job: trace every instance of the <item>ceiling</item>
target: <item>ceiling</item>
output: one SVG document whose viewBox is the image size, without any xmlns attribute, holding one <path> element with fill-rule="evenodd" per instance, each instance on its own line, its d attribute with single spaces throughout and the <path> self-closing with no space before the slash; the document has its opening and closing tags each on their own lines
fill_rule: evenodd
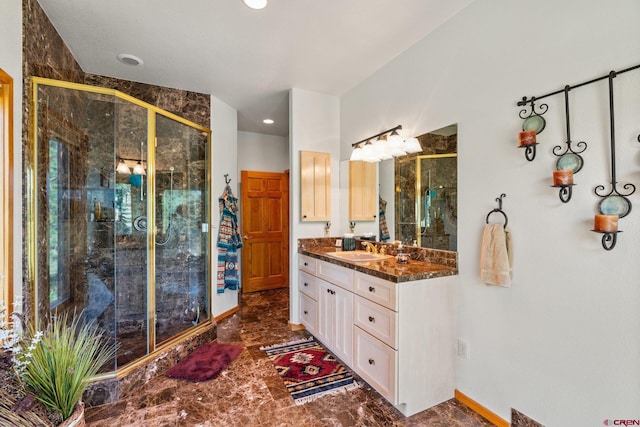
<svg viewBox="0 0 640 427">
<path fill-rule="evenodd" d="M 271 0 L 265 9 L 255 10 L 246 7 L 241 0 L 38 0 L 41 5 L 85 72 L 145 83 L 211 94 L 238 110 L 238 130 L 284 136 L 288 135 L 288 89 L 297 88 L 338 96 L 342 95 L 464 8 L 474 0 Z M 122 53 L 135 55 L 145 62 L 139 66 L 125 65 L 115 58 Z M 276 122 L 270 126 L 261 122 L 269 117 Z"/>
</svg>

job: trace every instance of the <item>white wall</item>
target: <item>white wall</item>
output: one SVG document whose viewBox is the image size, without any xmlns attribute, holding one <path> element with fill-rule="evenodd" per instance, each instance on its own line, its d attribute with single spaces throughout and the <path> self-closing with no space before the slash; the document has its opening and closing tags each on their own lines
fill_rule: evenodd
<svg viewBox="0 0 640 427">
<path fill-rule="evenodd" d="M 305 90 L 294 88 L 290 90 L 289 106 L 290 110 L 290 123 L 289 127 L 290 149 L 289 155 L 290 159 L 290 246 L 291 250 L 290 269 L 290 322 L 294 324 L 300 323 L 298 319 L 298 267 L 297 240 L 300 238 L 324 236 L 325 222 L 300 222 L 300 151 L 308 151 L 327 152 L 331 154 L 331 187 L 332 194 L 331 217 L 332 228 L 331 235 L 337 235 L 340 231 L 340 220 L 338 196 L 339 192 L 340 122 L 339 98 Z"/>
<path fill-rule="evenodd" d="M 225 173 L 231 181 L 229 185 L 234 193 L 238 198 L 239 186 L 239 177 L 237 165 L 237 111 L 215 97 L 211 95 L 212 156 L 211 183 L 212 197 L 211 201 L 212 217 L 213 222 L 211 227 L 214 249 L 210 265 L 213 270 L 214 282 L 212 286 L 212 312 L 215 317 L 234 308 L 238 305 L 238 291 L 226 290 L 221 294 L 216 294 L 217 248 L 216 243 L 219 229 L 220 215 L 218 204 L 218 198 L 225 188 Z M 242 255 L 242 248 L 238 254 Z"/>
<path fill-rule="evenodd" d="M 640 69 L 615 78 L 616 100 L 617 172 L 619 184 L 634 183 L 639 190 L 629 198 L 636 206 L 628 217 L 621 219 L 618 246 L 607 252 L 600 245 L 600 235 L 590 231 L 599 199 L 593 193 L 594 186 L 610 182 L 608 96 L 606 80 L 571 91 L 572 139 L 589 143 L 583 170 L 576 175 L 573 199 L 567 204 L 560 203 L 556 189 L 550 188 L 554 161 L 552 146 L 565 143 L 563 96 L 548 97 L 547 127 L 539 136 L 538 155 L 534 162 L 527 162 L 517 144 L 517 133 L 521 124 L 516 103 L 523 96 L 539 95 L 640 63 L 640 1 L 620 0 L 613 3 L 595 0 L 516 2 L 508 0 L 477 0 L 466 9 L 341 98 L 341 153 L 344 160 L 350 155 L 350 142 L 400 123 L 414 136 L 457 122 L 459 126 L 459 284 L 458 333 L 468 344 L 470 359 L 457 359 L 457 389 L 509 421 L 512 406 L 549 427 L 599 425 L 606 419 L 637 419 L 640 415 L 640 241 L 640 145 L 636 139 L 640 131 Z M 479 279 L 479 252 L 485 216 L 496 204 L 494 199 L 505 192 L 504 207 L 514 239 L 515 266 L 512 288 L 486 287 Z"/>
<path fill-rule="evenodd" d="M 288 137 L 284 137 L 250 132 L 239 131 L 237 136 L 238 168 L 239 171 L 245 170 L 282 173 L 289 168 L 289 141 Z"/>
<path fill-rule="evenodd" d="M 14 179 L 13 188 L 14 199 L 13 204 L 13 227 L 14 245 L 13 252 L 14 256 L 13 263 L 13 289 L 16 297 L 21 295 L 22 289 L 22 258 L 19 254 L 22 254 L 22 177 L 22 166 L 21 162 L 22 154 L 22 4 L 21 0 L 3 0 L 0 16 L 0 28 L 2 28 L 2 36 L 0 36 L 0 67 L 13 78 L 14 100 L 14 144 L 13 148 L 14 168 L 13 175 Z"/>
</svg>

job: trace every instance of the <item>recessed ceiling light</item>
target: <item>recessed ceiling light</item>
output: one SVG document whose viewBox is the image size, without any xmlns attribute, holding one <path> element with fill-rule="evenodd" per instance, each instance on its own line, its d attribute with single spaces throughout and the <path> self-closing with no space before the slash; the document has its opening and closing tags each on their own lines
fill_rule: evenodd
<svg viewBox="0 0 640 427">
<path fill-rule="evenodd" d="M 244 0 L 244 3 L 249 7 L 253 9 L 263 9 L 267 4 L 267 0 Z"/>
<path fill-rule="evenodd" d="M 265 119 L 264 118 L 263 123 L 268 124 L 273 124 L 274 122 L 274 120 L 270 119 Z"/>
<path fill-rule="evenodd" d="M 140 58 L 134 55 L 121 53 L 117 55 L 117 59 L 121 62 L 128 65 L 134 66 L 143 65 L 144 61 Z"/>
</svg>

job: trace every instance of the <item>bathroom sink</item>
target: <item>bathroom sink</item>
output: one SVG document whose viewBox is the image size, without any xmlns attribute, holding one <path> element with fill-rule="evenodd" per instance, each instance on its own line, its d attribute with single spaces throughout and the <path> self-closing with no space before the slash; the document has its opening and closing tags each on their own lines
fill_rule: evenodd
<svg viewBox="0 0 640 427">
<path fill-rule="evenodd" d="M 344 251 L 340 252 L 334 252 L 326 253 L 327 256 L 348 261 L 359 262 L 381 261 L 393 258 L 393 256 L 389 255 L 377 254 L 364 251 Z"/>
</svg>

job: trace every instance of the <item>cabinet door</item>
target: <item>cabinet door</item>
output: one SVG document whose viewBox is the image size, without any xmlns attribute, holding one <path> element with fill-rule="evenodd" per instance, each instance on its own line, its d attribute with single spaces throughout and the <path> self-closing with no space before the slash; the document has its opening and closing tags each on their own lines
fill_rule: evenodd
<svg viewBox="0 0 640 427">
<path fill-rule="evenodd" d="M 334 346 L 333 350 L 336 356 L 348 365 L 351 365 L 353 357 L 353 294 L 335 285 L 334 290 L 335 294 L 332 294 L 335 314 L 334 320 L 335 326 Z"/>
<path fill-rule="evenodd" d="M 349 161 L 349 220 L 354 221 L 375 221 L 378 212 L 377 205 L 376 177 L 377 164 L 375 163 L 360 161 Z"/>
<path fill-rule="evenodd" d="M 311 152 L 300 151 L 301 185 L 301 221 L 330 221 L 331 215 L 331 206 L 330 202 L 331 194 L 331 180 L 330 167 L 331 159 L 329 153 Z"/>
<path fill-rule="evenodd" d="M 333 294 L 334 294 L 337 287 L 323 280 L 319 279 L 317 281 L 319 285 L 318 310 L 318 332 L 317 336 L 320 341 L 327 346 L 329 350 L 333 351 L 336 325 L 335 320 L 335 306 Z"/>
<path fill-rule="evenodd" d="M 350 365 L 353 357 L 353 293 L 320 279 L 318 279 L 319 283 L 319 300 L 318 305 L 319 315 L 318 324 L 319 324 L 317 336 L 324 345 L 332 352 L 345 363 Z"/>
</svg>

